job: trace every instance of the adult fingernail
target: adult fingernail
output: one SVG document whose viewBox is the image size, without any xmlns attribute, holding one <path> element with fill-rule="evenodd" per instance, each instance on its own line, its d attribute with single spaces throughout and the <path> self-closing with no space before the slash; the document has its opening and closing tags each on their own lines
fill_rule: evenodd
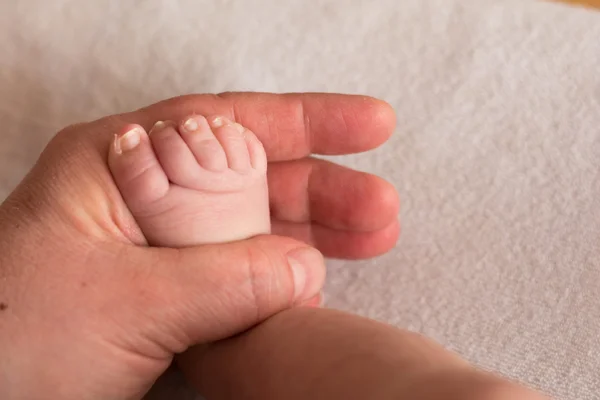
<svg viewBox="0 0 600 400">
<path fill-rule="evenodd" d="M 135 127 L 125 133 L 121 136 L 115 135 L 114 149 L 117 154 L 121 154 L 125 152 L 131 151 L 139 145 L 141 141 L 141 133 L 139 127 Z"/>
<path fill-rule="evenodd" d="M 315 249 L 311 248 L 302 248 L 291 251 L 287 256 L 293 277 L 294 281 L 294 297 L 297 302 L 302 302 L 312 298 L 318 294 L 322 288 L 324 277 L 325 264 L 324 259 L 321 253 Z"/>
</svg>

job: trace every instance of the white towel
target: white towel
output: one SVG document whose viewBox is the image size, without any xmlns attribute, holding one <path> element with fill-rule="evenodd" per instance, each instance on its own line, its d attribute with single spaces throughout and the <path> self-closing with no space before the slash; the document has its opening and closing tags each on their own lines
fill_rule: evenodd
<svg viewBox="0 0 600 400">
<path fill-rule="evenodd" d="M 53 133 L 66 124 L 130 109 L 182 93 L 233 90 L 350 92 L 370 94 L 387 100 L 397 109 L 399 125 L 395 137 L 377 152 L 344 158 L 342 162 L 382 175 L 396 185 L 403 198 L 403 235 L 395 251 L 370 262 L 331 262 L 327 293 L 329 306 L 352 311 L 427 334 L 477 364 L 519 380 L 564 400 L 600 399 L 600 299 L 600 179 L 600 13 L 558 5 L 519 0 L 347 0 L 165 1 L 151 0 L 98 2 L 25 0 L 0 4 L 0 115 L 0 199 L 18 183 Z"/>
</svg>

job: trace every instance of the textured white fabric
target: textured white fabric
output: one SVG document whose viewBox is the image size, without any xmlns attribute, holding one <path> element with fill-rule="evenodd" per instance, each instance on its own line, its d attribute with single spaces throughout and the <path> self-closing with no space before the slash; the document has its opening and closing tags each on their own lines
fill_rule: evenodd
<svg viewBox="0 0 600 400">
<path fill-rule="evenodd" d="M 600 182 L 597 178 L 600 155 L 600 13 L 553 4 L 519 0 L 366 0 L 146 1 L 109 1 L 101 2 L 24 0 L 0 2 L 0 120 L 0 199 L 18 183 L 53 133 L 66 124 L 131 109 L 181 93 L 233 90 L 349 92 L 370 94 L 387 100 L 398 110 L 398 132 L 388 144 L 373 153 L 344 158 L 343 162 L 384 176 L 395 184 L 403 197 L 403 236 L 395 251 L 370 262 L 331 262 L 327 293 L 329 306 L 353 311 L 427 334 L 481 366 L 508 375 L 565 400 L 600 400 L 600 301 L 597 296 L 600 279 Z"/>
</svg>

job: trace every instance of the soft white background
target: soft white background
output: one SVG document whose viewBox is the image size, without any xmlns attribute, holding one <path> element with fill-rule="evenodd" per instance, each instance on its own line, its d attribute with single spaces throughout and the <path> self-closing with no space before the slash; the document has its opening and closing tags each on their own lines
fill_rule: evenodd
<svg viewBox="0 0 600 400">
<path fill-rule="evenodd" d="M 332 262 L 327 290 L 329 306 L 353 311 L 427 334 L 481 366 L 508 375 L 565 400 L 600 399 L 600 301 L 597 296 L 600 278 L 600 130 L 600 13 L 562 6 L 521 0 L 362 0 L 142 1 L 25 0 L 0 2 L 0 198 L 4 197 L 24 175 L 53 133 L 64 125 L 138 107 L 181 93 L 234 90 L 347 92 L 368 94 L 388 100 L 397 110 L 399 124 L 395 137 L 379 151 L 343 159 L 346 164 L 383 175 L 395 184 L 403 197 L 403 236 L 393 253 L 370 262 Z"/>
</svg>

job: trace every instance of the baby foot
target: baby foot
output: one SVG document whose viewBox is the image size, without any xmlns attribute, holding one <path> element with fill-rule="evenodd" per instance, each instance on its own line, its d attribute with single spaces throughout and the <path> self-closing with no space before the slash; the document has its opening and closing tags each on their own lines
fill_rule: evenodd
<svg viewBox="0 0 600 400">
<path fill-rule="evenodd" d="M 128 125 L 116 136 L 109 155 L 109 165 L 115 181 L 128 207 L 151 245 L 170 247 L 183 247 L 209 243 L 228 242 L 270 232 L 269 204 L 266 175 L 267 161 L 263 146 L 254 134 L 240 125 L 220 116 L 207 119 L 195 114 L 177 125 L 171 122 L 157 122 L 148 135 L 140 125 Z"/>
</svg>

